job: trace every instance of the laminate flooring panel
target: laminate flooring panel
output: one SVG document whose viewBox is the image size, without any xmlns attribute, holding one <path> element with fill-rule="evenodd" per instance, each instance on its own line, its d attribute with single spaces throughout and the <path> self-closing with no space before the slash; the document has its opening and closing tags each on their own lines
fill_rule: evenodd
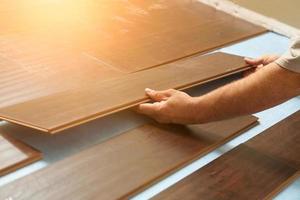
<svg viewBox="0 0 300 200">
<path fill-rule="evenodd" d="M 8 135 L 2 134 L 0 134 L 0 177 L 4 175 L 14 171 L 29 164 L 41 159 L 42 156 L 41 153 L 27 145 L 17 140 L 16 140 Z"/>
<path fill-rule="evenodd" d="M 65 54 L 59 51 L 55 53 L 54 48 L 44 47 L 49 49 L 46 51 L 53 51 L 51 57 L 48 55 L 43 55 L 38 51 L 32 50 L 33 56 L 25 56 L 18 62 L 12 60 L 12 59 L 3 57 L 0 52 L 0 108 L 18 104 L 43 97 L 45 97 L 65 92 L 71 90 L 84 88 L 94 84 L 95 81 L 99 82 L 122 76 L 122 73 L 103 67 L 89 58 L 75 53 L 69 54 Z M 25 45 L 21 44 L 16 49 L 12 48 L 10 51 L 11 54 L 24 54 L 30 51 L 27 44 Z M 0 41 L 0 49 L 3 47 Z M 21 64 L 26 62 L 26 65 Z"/>
<path fill-rule="evenodd" d="M 208 82 L 213 80 L 249 69 L 249 68 L 242 57 L 221 53 L 213 53 L 213 54 L 202 56 L 197 56 L 154 68 L 102 81 L 97 81 L 98 74 L 93 75 L 94 64 L 90 69 L 82 69 L 82 71 L 88 70 L 87 74 L 92 76 L 81 77 L 82 73 L 78 72 L 80 78 L 76 78 L 78 86 L 66 86 L 64 91 L 57 92 L 51 91 L 45 94 L 46 91 L 51 90 L 51 83 L 45 85 L 39 84 L 32 88 L 19 88 L 23 85 L 21 80 L 28 78 L 33 81 L 36 79 L 28 77 L 23 78 L 23 72 L 19 72 L 22 68 L 16 67 L 12 76 L 3 76 L 10 80 L 9 84 L 14 83 L 12 87 L 5 86 L 1 87 L 2 94 L 0 100 L 4 104 L 0 109 L 0 118 L 4 120 L 48 132 L 55 133 L 63 130 L 112 113 L 132 107 L 150 100 L 145 95 L 144 89 L 148 87 L 159 90 L 163 90 L 173 88 L 182 90 L 190 87 Z M 7 100 L 9 96 L 15 104 L 9 105 L 5 105 L 12 101 Z M 61 78 L 68 80 L 67 74 Z M 13 76 L 21 76 L 18 78 L 13 78 Z M 12 73 L 9 69 L 6 73 Z M 37 92 L 35 97 L 33 92 Z"/>
<path fill-rule="evenodd" d="M 275 125 L 249 141 L 246 144 L 251 147 L 270 156 L 280 160 L 300 170 L 300 110 L 294 114 Z"/>
<path fill-rule="evenodd" d="M 34 43 L 37 42 L 45 46 L 49 43 L 57 45 L 57 51 L 64 48 L 67 52 L 74 50 L 93 58 L 103 65 L 109 68 L 115 68 L 124 72 L 132 72 L 156 66 L 198 53 L 203 52 L 265 32 L 265 29 L 212 8 L 197 1 L 182 0 L 164 1 L 158 0 L 130 1 L 116 0 L 79 0 L 75 1 L 67 0 L 56 2 L 45 0 L 2 0 L 0 6 L 1 15 L 0 20 L 1 27 L 0 39 L 12 46 L 16 44 L 9 37 L 13 37 L 19 40 L 24 40 L 24 37 L 34 39 L 31 48 L 39 50 L 39 46 Z M 19 60 L 19 56 L 15 56 L 13 60 Z"/>
<path fill-rule="evenodd" d="M 256 136 L 244 144 L 231 152 L 226 154 L 215 161 L 186 178 L 160 194 L 155 199 L 181 199 L 182 196 L 186 199 L 265 199 L 271 197 L 279 191 L 296 177 L 299 176 L 300 164 L 300 158 L 299 154 L 300 150 L 300 110 L 294 114 L 273 126 L 262 133 Z M 280 170 L 282 166 L 286 166 L 286 172 L 295 171 L 289 176 Z M 255 154 L 266 160 L 260 159 L 253 160 Z M 254 156 L 250 156 L 244 153 L 245 149 Z M 264 164 L 268 160 L 272 161 L 270 166 Z M 273 170 L 278 170 L 274 175 Z M 205 184 L 205 182 L 210 184 Z"/>
<path fill-rule="evenodd" d="M 28 199 L 32 200 L 49 199 L 70 199 L 74 200 L 99 199 L 117 199 L 126 198 L 154 183 L 174 171 L 182 167 L 198 157 L 210 151 L 249 128 L 257 123 L 257 118 L 250 116 L 246 116 L 224 121 L 202 125 L 184 126 L 180 126 L 172 125 L 166 126 L 155 124 L 147 124 L 122 134 L 118 136 L 56 163 L 35 173 L 0 188 L 0 200 L 11 197 L 15 200 Z"/>
<path fill-rule="evenodd" d="M 231 0 L 235 3 L 236 3 L 241 6 L 267 16 L 273 18 L 289 25 L 293 26 L 297 28 L 300 28 L 300 24 L 299 20 L 300 16 L 299 10 L 300 2 L 297 0 L 289 0 L 285 1 L 277 0 L 264 0 L 263 3 L 261 1 L 257 0 Z"/>
<path fill-rule="evenodd" d="M 190 175 L 152 199 L 179 199 L 192 200 L 196 199 L 207 200 L 236 200 L 240 199 L 247 200 L 256 200 L 269 199 L 275 191 L 283 187 L 295 177 L 297 173 L 297 170 L 289 165 L 272 158 L 254 150 L 245 145 L 240 145 L 217 159 L 201 169 Z"/>
</svg>

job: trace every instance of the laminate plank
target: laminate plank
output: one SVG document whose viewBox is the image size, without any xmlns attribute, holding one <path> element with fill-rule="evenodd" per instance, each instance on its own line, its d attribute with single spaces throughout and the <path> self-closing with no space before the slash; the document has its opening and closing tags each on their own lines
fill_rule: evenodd
<svg viewBox="0 0 300 200">
<path fill-rule="evenodd" d="M 276 189 L 278 191 L 297 176 L 297 170 L 291 166 L 263 154 L 252 149 L 245 145 L 240 145 L 191 175 L 185 178 L 176 184 L 155 197 L 153 199 L 178 199 L 194 200 L 192 199 L 215 200 L 234 200 L 232 199 L 254 200 L 269 199 Z"/>
<path fill-rule="evenodd" d="M 299 156 L 300 148 L 300 111 L 299 111 L 275 125 L 249 141 L 246 144 L 256 150 L 264 153 L 270 156 L 280 160 L 300 170 L 300 154 Z"/>
<path fill-rule="evenodd" d="M 256 118 L 251 116 L 247 116 L 224 121 L 202 125 L 184 126 L 180 126 L 172 125 L 166 126 L 155 124 L 148 124 L 129 131 L 109 140 L 56 163 L 35 173 L 0 188 L 0 199 L 11 198 L 15 200 L 28 199 L 32 200 L 49 199 L 71 199 L 75 200 L 98 199 L 120 199 L 125 198 L 145 188 L 174 171 L 182 167 L 198 157 L 208 152 L 256 124 Z"/>
<path fill-rule="evenodd" d="M 132 72 L 156 66 L 198 53 L 203 52 L 265 32 L 265 29 L 212 8 L 197 1 L 181 0 L 166 1 L 154 0 L 135 1 L 111 0 L 79 0 L 75 1 L 65 0 L 58 3 L 45 0 L 3 0 L 0 5 L 1 15 L 0 19 L 1 25 L 0 38 L 7 43 L 14 45 L 13 41 L 7 39 L 8 36 L 14 36 L 22 40 L 23 35 L 43 44 L 52 43 L 57 44 L 58 48 L 65 48 L 82 52 L 97 60 L 105 66 L 119 69 L 124 72 Z M 33 42 L 30 48 L 38 49 Z M 13 60 L 18 60 L 19 56 L 15 56 Z"/>
<path fill-rule="evenodd" d="M 55 133 L 66 129 L 109 114 L 135 106 L 141 103 L 149 101 L 148 97 L 145 96 L 144 89 L 148 87 L 159 90 L 163 90 L 171 88 L 182 90 L 193 86 L 202 84 L 213 80 L 249 69 L 249 68 L 242 57 L 221 53 L 216 53 L 203 56 L 198 56 L 147 70 L 120 76 L 122 77 L 101 81 L 97 81 L 97 75 L 89 81 L 85 81 L 88 77 L 79 78 L 78 83 L 79 87 L 66 87 L 66 90 L 58 92 L 44 94 L 45 91 L 50 90 L 47 82 L 44 88 L 41 83 L 37 86 L 47 90 L 41 90 L 41 95 L 34 96 L 32 93 L 26 94 L 33 89 L 22 88 L 25 90 L 17 89 L 15 85 L 7 90 L 7 86 L 1 87 L 0 91 L 7 91 L 0 97 L 0 101 L 5 103 L 0 109 L 0 118 L 4 120 L 48 132 Z M 10 97 L 19 96 L 13 105 L 5 105 L 7 101 L 6 94 Z M 20 76 L 17 66 L 12 76 Z M 92 68 L 87 74 L 92 73 Z M 24 98 L 23 102 L 18 100 Z M 12 73 L 9 69 L 7 73 Z"/>
<path fill-rule="evenodd" d="M 298 19 L 300 18 L 299 10 L 300 2 L 297 0 L 289 0 L 285 1 L 277 0 L 264 0 L 264 1 L 263 5 L 260 0 L 250 0 L 252 1 L 244 0 L 231 0 L 235 3 L 236 3 L 241 6 L 259 13 L 275 19 L 287 24 L 288 24 L 297 28 L 300 28 L 300 23 Z"/>
<path fill-rule="evenodd" d="M 5 107 L 21 103 L 43 97 L 65 92 L 71 90 L 78 89 L 92 85 L 97 81 L 100 82 L 106 80 L 113 79 L 121 76 L 124 74 L 117 71 L 109 69 L 98 64 L 89 58 L 75 53 L 66 54 L 61 52 L 47 46 L 48 52 L 53 51 L 52 55 L 42 55 L 37 51 L 32 51 L 33 55 L 29 57 L 25 52 L 29 52 L 30 48 L 24 48 L 22 44 L 15 49 L 8 47 L 13 49 L 9 51 L 12 54 L 19 54 L 25 55 L 19 62 L 15 62 L 10 59 L 5 58 L 0 54 L 0 107 Z M 3 47 L 0 41 L 0 49 Z M 20 63 L 24 63 L 28 63 L 25 66 Z"/>
<path fill-rule="evenodd" d="M 36 150 L 25 144 L 5 134 L 0 134 L 0 177 L 14 171 L 18 169 L 34 162 L 41 159 L 42 158 L 42 154 Z"/>
</svg>

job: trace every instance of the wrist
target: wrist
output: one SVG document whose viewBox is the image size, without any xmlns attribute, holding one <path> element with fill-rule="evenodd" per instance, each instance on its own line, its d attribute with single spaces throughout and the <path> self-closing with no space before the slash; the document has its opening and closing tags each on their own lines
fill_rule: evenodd
<svg viewBox="0 0 300 200">
<path fill-rule="evenodd" d="M 191 109 L 192 107 L 191 112 L 191 113 L 195 122 L 195 124 L 200 124 L 205 123 L 204 115 L 205 113 L 205 106 L 203 106 L 203 100 L 201 99 L 204 99 L 200 96 L 201 97 L 192 97 L 191 104 L 192 104 Z"/>
</svg>

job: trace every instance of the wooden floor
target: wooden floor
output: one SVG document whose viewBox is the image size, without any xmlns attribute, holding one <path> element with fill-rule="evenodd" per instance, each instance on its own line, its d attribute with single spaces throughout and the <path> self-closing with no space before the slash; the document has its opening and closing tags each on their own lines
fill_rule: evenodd
<svg viewBox="0 0 300 200">
<path fill-rule="evenodd" d="M 74 200 L 99 199 L 118 199 L 127 197 L 149 186 L 173 172 L 212 150 L 256 124 L 256 118 L 251 116 L 244 117 L 202 125 L 184 126 L 163 126 L 156 124 L 148 124 L 129 131 L 109 140 L 49 166 L 39 171 L 5 186 L 0 189 L 0 199 L 11 197 L 15 200 L 28 199 L 32 200 L 49 199 L 70 199 Z"/>
</svg>

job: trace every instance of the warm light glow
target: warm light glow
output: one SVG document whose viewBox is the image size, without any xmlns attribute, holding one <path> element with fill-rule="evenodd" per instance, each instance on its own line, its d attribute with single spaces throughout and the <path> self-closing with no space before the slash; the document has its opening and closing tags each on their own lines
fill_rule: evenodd
<svg viewBox="0 0 300 200">
<path fill-rule="evenodd" d="M 2 0 L 0 8 L 1 15 L 0 20 L 1 27 L 0 32 L 0 53 L 11 54 L 9 57 L 23 64 L 29 60 L 32 61 L 34 57 L 38 61 L 42 58 L 37 58 L 36 54 L 42 54 L 46 58 L 49 53 L 48 60 L 55 60 L 51 54 L 66 55 L 72 53 L 87 54 L 95 60 L 104 65 L 114 69 L 123 69 L 146 68 L 169 61 L 175 58 L 179 58 L 194 51 L 188 45 L 185 47 L 185 39 L 194 34 L 193 29 L 198 26 L 201 22 L 193 12 L 201 12 L 197 10 L 193 11 L 193 4 L 188 0 L 69 0 Z M 21 56 L 34 55 L 29 58 L 21 59 L 20 55 L 11 51 L 7 51 L 7 48 L 26 50 Z M 185 50 L 178 50 L 172 46 L 181 46 L 188 49 Z M 196 29 L 196 32 L 201 30 Z"/>
</svg>

